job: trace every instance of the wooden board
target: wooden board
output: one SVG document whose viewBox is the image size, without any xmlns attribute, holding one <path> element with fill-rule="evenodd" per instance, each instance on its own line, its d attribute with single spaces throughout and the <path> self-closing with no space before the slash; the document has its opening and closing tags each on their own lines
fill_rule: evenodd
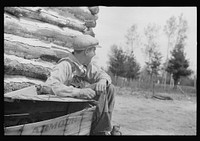
<svg viewBox="0 0 200 141">
<path fill-rule="evenodd" d="M 55 118 L 48 120 L 38 122 L 27 124 L 17 126 L 5 127 L 4 130 L 4 135 L 89 135 L 91 127 L 93 113 L 96 107 L 94 106 L 91 108 L 85 109 L 81 111 L 70 114 L 56 118 Z"/>
</svg>

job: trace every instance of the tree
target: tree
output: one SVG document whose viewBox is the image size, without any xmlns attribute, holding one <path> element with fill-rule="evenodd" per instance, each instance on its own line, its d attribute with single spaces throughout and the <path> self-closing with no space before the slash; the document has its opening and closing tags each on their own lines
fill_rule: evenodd
<svg viewBox="0 0 200 141">
<path fill-rule="evenodd" d="M 139 62 L 138 64 L 135 58 L 133 53 L 128 55 L 127 53 L 126 58 L 127 58 L 125 64 L 124 68 L 125 70 L 125 77 L 130 81 L 132 79 L 138 79 L 140 72 L 139 74 L 140 68 Z"/>
<path fill-rule="evenodd" d="M 126 57 L 127 59 L 125 64 L 126 78 L 127 76 L 128 80 L 133 79 L 137 79 L 139 76 L 140 65 L 137 62 L 134 55 L 134 49 L 138 47 L 140 42 L 140 37 L 137 31 L 137 26 L 138 25 L 134 24 L 127 30 L 127 34 L 125 35 L 127 48 L 126 53 Z"/>
<path fill-rule="evenodd" d="M 161 58 L 162 58 L 161 54 L 158 50 L 158 46 L 159 46 L 156 40 L 158 36 L 159 31 L 160 27 L 155 24 L 148 24 L 146 28 L 144 29 L 146 40 L 147 38 L 147 43 L 145 45 L 145 52 L 147 59 L 146 63 L 148 72 L 150 76 L 150 81 L 153 81 L 153 95 L 154 93 L 154 82 L 156 76 L 157 78 L 158 72 L 160 70 Z"/>
<path fill-rule="evenodd" d="M 126 60 L 127 59 L 123 50 L 116 45 L 112 45 L 111 48 L 111 54 L 109 56 L 109 71 L 111 71 L 114 75 L 115 76 L 121 76 L 123 77 L 125 73 L 124 65 Z"/>
<path fill-rule="evenodd" d="M 174 88 L 176 88 L 179 80 L 180 78 L 180 76 L 189 76 L 192 72 L 189 68 L 188 70 L 189 65 L 189 61 L 185 59 L 184 49 L 185 43 L 186 37 L 187 39 L 187 34 L 186 34 L 188 27 L 187 21 L 183 18 L 183 14 L 181 14 L 178 19 L 179 20 L 177 25 L 176 38 L 175 46 L 172 52 L 171 53 L 172 57 L 169 61 L 166 70 L 167 72 L 171 73 L 174 80 Z"/>
<path fill-rule="evenodd" d="M 149 62 L 146 62 L 147 68 L 147 70 L 150 75 L 155 75 L 156 77 L 159 73 L 159 70 L 162 68 L 160 68 L 162 56 L 161 53 L 155 50 L 156 51 L 153 51 L 151 58 Z"/>
<path fill-rule="evenodd" d="M 175 41 L 174 41 L 176 33 L 177 27 L 176 17 L 174 16 L 173 16 L 168 19 L 170 20 L 167 20 L 166 25 L 164 27 L 164 31 L 167 36 L 168 40 L 167 54 L 167 58 L 168 60 L 168 56 L 169 50 L 170 48 L 174 46 L 173 45 Z"/>
<path fill-rule="evenodd" d="M 126 40 L 126 44 L 128 48 L 129 51 L 131 52 L 135 51 L 133 50 L 138 47 L 140 42 L 140 37 L 137 31 L 137 26 L 138 25 L 134 24 L 127 30 L 127 34 L 125 36 Z"/>
<path fill-rule="evenodd" d="M 178 43 L 180 44 L 176 44 L 176 45 L 172 52 L 171 53 L 172 57 L 169 61 L 168 66 L 166 70 L 167 72 L 171 73 L 174 80 L 174 88 L 176 88 L 178 83 L 181 76 L 188 76 L 192 74 L 192 70 L 188 69 L 189 65 L 189 61 L 187 60 L 186 60 L 184 52 L 184 46 L 183 42 Z"/>
<path fill-rule="evenodd" d="M 113 45 L 111 48 L 111 54 L 109 56 L 109 71 L 115 75 L 113 76 L 119 76 L 129 79 L 127 80 L 133 79 L 137 79 L 139 75 L 140 66 L 137 62 L 133 54 L 128 54 L 119 47 L 117 45 Z"/>
<path fill-rule="evenodd" d="M 177 25 L 176 18 L 177 17 L 173 16 L 168 19 L 170 20 L 167 20 L 166 25 L 164 27 L 164 31 L 167 36 L 168 40 L 167 53 L 166 63 L 164 67 L 165 67 L 164 70 L 165 70 L 168 65 L 168 60 L 169 56 L 168 55 L 170 48 L 172 48 L 175 42 L 174 38 L 175 39 L 176 39 L 175 37 L 177 29 Z M 165 77 L 164 86 L 166 86 L 167 78 L 167 72 L 166 70 Z"/>
<path fill-rule="evenodd" d="M 160 52 L 158 50 L 158 46 L 159 46 L 156 40 L 158 36 L 158 34 L 160 27 L 155 24 L 148 24 L 148 26 L 144 29 L 146 40 L 147 38 L 147 43 L 145 45 L 145 52 L 146 58 L 147 62 L 146 60 L 146 65 L 148 66 L 150 74 L 153 75 L 153 74 L 157 75 L 158 73 L 159 68 L 161 60 L 162 57 Z"/>
</svg>

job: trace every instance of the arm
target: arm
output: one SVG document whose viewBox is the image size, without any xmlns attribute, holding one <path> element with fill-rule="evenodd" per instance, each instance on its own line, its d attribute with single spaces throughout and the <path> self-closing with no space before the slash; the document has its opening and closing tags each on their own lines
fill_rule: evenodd
<svg viewBox="0 0 200 141">
<path fill-rule="evenodd" d="M 111 77 L 103 70 L 93 63 L 92 63 L 88 65 L 88 68 L 87 77 L 89 81 L 89 82 L 94 83 L 100 82 L 101 81 L 105 81 L 106 83 L 106 80 L 109 86 L 112 82 Z"/>
<path fill-rule="evenodd" d="M 65 82 L 70 80 L 72 76 L 72 72 L 70 63 L 66 61 L 62 61 L 53 68 L 50 76 L 45 83 L 46 86 L 50 87 L 53 93 L 54 94 L 60 96 L 61 96 L 78 97 L 80 93 L 80 89 L 72 87 L 73 86 L 68 86 L 64 85 Z"/>
<path fill-rule="evenodd" d="M 110 85 L 111 83 L 111 79 L 109 75 L 104 71 L 94 64 L 90 64 L 88 67 L 88 69 L 87 76 L 90 83 L 94 83 L 88 86 L 86 86 L 92 89 L 97 91 L 98 92 L 104 92 L 105 94 L 106 90 L 106 87 Z"/>
<path fill-rule="evenodd" d="M 64 85 L 64 83 L 72 79 L 72 72 L 70 63 L 66 61 L 62 61 L 54 67 L 52 71 L 50 76 L 45 83 L 46 86 L 51 89 L 52 93 L 59 96 L 66 97 L 75 97 L 87 99 L 91 99 L 96 95 L 94 91 L 92 89 L 88 88 L 81 89 L 73 87 L 74 86 L 68 86 Z"/>
</svg>

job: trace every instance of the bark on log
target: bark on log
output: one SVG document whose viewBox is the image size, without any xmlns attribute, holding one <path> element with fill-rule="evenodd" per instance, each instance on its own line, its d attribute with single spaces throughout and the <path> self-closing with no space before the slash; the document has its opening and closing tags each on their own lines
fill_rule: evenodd
<svg viewBox="0 0 200 141">
<path fill-rule="evenodd" d="M 4 82 L 4 94 L 10 92 L 14 91 L 27 87 L 34 85 L 36 85 L 34 83 L 24 82 L 12 82 L 8 83 Z"/>
<path fill-rule="evenodd" d="M 16 75 L 4 75 L 4 94 L 8 92 L 9 92 L 21 89 L 29 86 L 34 85 L 39 87 L 39 86 L 44 84 L 45 81 L 42 81 L 37 79 L 29 78 L 24 76 Z"/>
<path fill-rule="evenodd" d="M 11 55 L 15 55 L 26 59 L 39 59 L 39 58 L 45 61 L 52 62 L 56 62 L 60 59 L 66 57 L 67 57 L 70 52 L 71 51 L 68 51 L 63 47 L 52 46 L 46 43 L 41 42 L 41 41 L 28 38 L 25 38 L 13 35 L 4 34 L 4 53 Z"/>
<path fill-rule="evenodd" d="M 82 35 L 82 33 L 77 31 L 66 28 L 63 29 L 56 26 L 40 22 L 27 19 L 23 18 L 19 18 L 21 19 L 19 20 L 10 15 L 6 14 L 4 14 L 4 33 L 12 34 L 24 37 L 32 38 L 36 38 L 37 39 L 51 42 L 57 45 L 64 46 L 62 47 L 72 48 L 73 37 L 77 36 L 78 35 Z"/>
<path fill-rule="evenodd" d="M 30 60 L 15 56 L 16 55 L 8 55 L 4 53 L 4 59 L 7 58 L 10 60 L 14 60 L 21 63 L 28 64 L 32 64 L 38 66 L 42 66 L 46 68 L 50 69 L 55 65 L 53 63 L 44 61 L 40 59 L 34 59 Z"/>
<path fill-rule="evenodd" d="M 99 14 L 99 7 L 98 6 L 94 6 L 92 7 L 88 7 L 88 8 L 93 15 L 97 14 L 98 12 Z"/>
<path fill-rule="evenodd" d="M 65 17 L 61 16 L 56 13 L 54 13 L 50 10 L 48 10 L 48 11 L 43 8 L 34 9 L 27 7 L 5 7 L 4 9 L 5 11 L 14 15 L 18 17 L 24 16 L 29 18 L 34 19 L 45 22 L 56 25 L 62 27 L 68 27 L 73 29 L 76 30 L 83 32 L 86 28 L 86 27 L 83 22 L 82 24 Z"/>
<path fill-rule="evenodd" d="M 95 33 L 94 33 L 92 28 L 88 28 L 88 29 L 84 31 L 84 34 L 90 35 L 94 37 L 95 37 Z"/>
<path fill-rule="evenodd" d="M 83 7 L 46 7 L 43 9 L 48 10 L 49 10 L 49 9 L 53 11 L 55 11 L 61 15 L 65 17 L 69 17 L 74 19 L 78 19 L 83 22 L 83 24 L 89 28 L 95 27 L 96 25 L 96 21 L 98 18 L 98 16 L 94 15 L 93 16 L 87 7 L 88 11 L 86 13 L 86 10 L 83 10 Z"/>
<path fill-rule="evenodd" d="M 96 25 L 96 21 L 89 20 L 91 21 L 88 20 L 85 24 L 86 27 L 91 28 L 95 27 Z"/>
<path fill-rule="evenodd" d="M 41 80 L 28 77 L 19 75 L 4 75 L 4 82 L 8 83 L 15 82 L 20 82 L 20 83 L 24 82 L 31 83 L 39 85 L 43 85 L 45 81 Z"/>
<path fill-rule="evenodd" d="M 36 59 L 41 58 L 41 59 L 43 58 L 50 61 L 51 62 L 55 62 L 59 60 L 60 58 L 57 57 L 56 53 L 49 49 L 47 49 L 39 47 L 34 47 L 27 44 L 25 44 L 18 42 L 14 42 L 6 40 L 4 40 L 4 53 L 11 55 L 15 55 L 19 57 L 21 57 L 27 59 Z M 50 57 L 53 60 L 49 60 Z M 44 57 L 46 56 L 47 57 L 46 59 Z"/>
<path fill-rule="evenodd" d="M 43 80 L 45 81 L 48 77 L 50 74 L 50 69 L 43 66 L 31 64 L 32 63 L 22 63 L 15 60 L 11 60 L 10 58 L 4 58 L 4 74 L 11 75 L 20 75 L 24 76 L 38 79 Z"/>
<path fill-rule="evenodd" d="M 50 7 L 50 9 L 57 10 L 59 11 L 60 15 L 64 15 L 69 16 L 67 15 L 71 14 L 71 16 L 76 17 L 76 18 L 81 20 L 85 22 L 89 20 L 89 21 L 91 20 L 95 21 L 97 20 L 95 16 L 91 14 L 91 13 L 88 8 L 80 7 Z"/>
</svg>

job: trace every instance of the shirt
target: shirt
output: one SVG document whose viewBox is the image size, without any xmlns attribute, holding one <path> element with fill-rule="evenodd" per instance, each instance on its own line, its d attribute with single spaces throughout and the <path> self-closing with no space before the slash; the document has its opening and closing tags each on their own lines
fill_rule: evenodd
<svg viewBox="0 0 200 141">
<path fill-rule="evenodd" d="M 75 86 L 82 88 L 86 86 L 88 84 L 93 84 L 98 82 L 103 79 L 106 79 L 109 86 L 110 83 L 111 85 L 111 79 L 109 75 L 95 64 L 91 62 L 87 67 L 85 67 L 81 64 L 78 61 L 73 55 L 70 55 L 66 58 L 64 58 L 59 61 L 58 64 L 53 67 L 50 77 L 48 78 L 44 85 L 45 85 L 51 88 L 54 95 L 62 95 L 72 97 L 76 97 L 78 92 L 79 92 L 78 88 L 74 87 Z"/>
</svg>

